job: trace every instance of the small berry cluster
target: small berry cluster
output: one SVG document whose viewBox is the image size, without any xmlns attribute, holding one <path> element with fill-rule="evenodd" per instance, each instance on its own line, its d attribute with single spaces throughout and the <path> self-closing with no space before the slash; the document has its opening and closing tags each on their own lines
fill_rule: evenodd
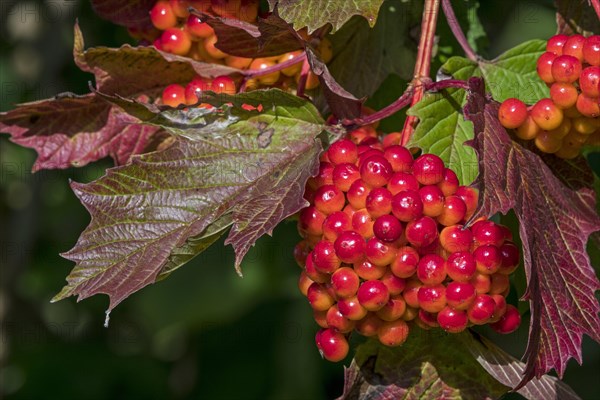
<svg viewBox="0 0 600 400">
<path fill-rule="evenodd" d="M 520 316 L 516 308 L 507 304 L 505 299 L 509 291 L 509 275 L 517 268 L 520 256 L 509 229 L 488 220 L 479 220 L 467 229 L 463 224 L 473 215 L 478 199 L 477 190 L 459 184 L 456 174 L 435 155 L 425 154 L 414 159 L 410 151 L 398 144 L 399 133 L 387 135 L 382 144 L 378 141 L 374 127 L 363 127 L 350 133 L 348 138 L 334 142 L 321 158 L 319 174 L 308 181 L 304 196 L 311 204 L 300 212 L 298 229 L 303 239 L 295 248 L 295 258 L 303 270 L 298 285 L 314 310 L 314 318 L 322 329 L 317 333 L 316 342 L 323 357 L 331 361 L 340 361 L 348 354 L 347 336 L 354 330 L 365 336 L 376 336 L 386 346 L 399 346 L 407 339 L 410 323 L 426 329 L 440 327 L 448 332 L 457 333 L 472 325 L 491 323 L 492 328 L 501 333 L 510 333 L 520 325 Z"/>
<path fill-rule="evenodd" d="M 528 110 L 527 106 L 519 99 L 511 98 L 503 102 L 499 109 L 498 118 L 505 128 L 514 129 L 517 137 L 524 140 L 534 140 L 536 147 L 543 152 L 552 153 L 561 158 L 571 159 L 577 156 L 584 144 L 594 144 L 600 141 L 600 36 L 596 35 L 586 38 L 578 34 L 569 36 L 561 34 L 554 36 L 548 40 L 545 53 L 540 56 L 537 62 L 537 72 L 541 79 L 549 85 L 551 97 L 540 100 Z"/>
<path fill-rule="evenodd" d="M 162 103 L 169 106 L 174 107 L 181 105 L 193 105 L 198 103 L 202 98 L 202 91 L 210 90 L 216 93 L 234 94 L 237 92 L 236 85 L 233 79 L 228 76 L 225 75 L 216 77 L 212 80 L 197 76 L 189 83 L 185 87 L 178 84 L 171 84 L 164 89 L 162 95 Z M 212 108 L 211 104 L 201 103 L 197 107 L 208 108 Z"/>
<path fill-rule="evenodd" d="M 279 63 L 292 60 L 300 55 L 301 51 L 289 52 L 278 56 L 258 58 L 245 58 L 227 54 L 215 47 L 217 38 L 212 27 L 197 16 L 189 13 L 190 6 L 205 13 L 252 23 L 256 23 L 259 10 L 259 1 L 255 0 L 161 0 L 156 2 L 150 12 L 151 20 L 156 30 L 149 32 L 129 31 L 132 35 L 153 44 L 157 49 L 203 62 L 224 65 L 243 70 L 263 70 L 274 66 Z M 284 90 L 293 91 L 300 78 L 302 61 L 288 67 L 248 79 L 245 83 L 245 90 L 276 86 Z M 193 93 L 200 86 L 206 87 L 206 79 L 200 78 L 192 81 L 191 98 L 196 97 L 196 101 L 188 100 L 181 85 L 171 85 L 165 91 L 163 99 L 167 105 L 195 104 L 198 96 Z M 236 93 L 236 87 L 234 81 L 226 81 L 225 77 L 221 76 L 214 79 L 219 83 L 212 88 L 209 81 L 207 90 L 220 91 L 227 93 Z M 316 49 L 326 63 L 333 57 L 332 43 L 326 38 L 322 38 Z M 309 71 L 304 89 L 315 89 L 319 84 L 318 77 Z M 298 32 L 308 40 L 306 30 Z M 197 85 L 197 80 L 204 81 Z"/>
</svg>

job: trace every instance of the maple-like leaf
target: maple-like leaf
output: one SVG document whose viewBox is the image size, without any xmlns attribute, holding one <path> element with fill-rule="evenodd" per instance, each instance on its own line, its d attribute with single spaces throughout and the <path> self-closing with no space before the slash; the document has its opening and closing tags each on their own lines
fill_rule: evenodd
<svg viewBox="0 0 600 400">
<path fill-rule="evenodd" d="M 63 255 L 77 264 L 67 279 L 68 283 L 53 301 L 73 295 L 83 299 L 98 293 L 108 294 L 110 298 L 109 311 L 131 294 L 177 268 L 213 242 L 227 226 L 232 225 L 227 242 L 234 246 L 238 271 L 243 256 L 260 235 L 269 234 L 279 222 L 307 204 L 302 196 L 306 179 L 317 172 L 321 143 L 316 138 L 322 131 L 324 122 L 314 107 L 307 101 L 275 89 L 228 96 L 207 94 L 202 100 L 216 105 L 232 103 L 221 112 L 192 108 L 186 111 L 172 109 L 162 112 L 158 107 L 121 98 L 104 95 L 140 118 L 169 130 L 178 139 L 166 150 L 135 157 L 129 165 L 109 169 L 104 177 L 88 184 L 73 183 L 71 187 L 92 216 L 91 223 L 82 234 L 74 248 Z M 244 110 L 242 104 L 263 107 L 264 112 Z"/>
<path fill-rule="evenodd" d="M 415 326 L 411 331 L 406 342 L 401 347 L 387 347 L 372 339 L 360 346 L 350 367 L 345 370 L 345 379 L 344 392 L 338 400 L 354 399 L 367 400 L 408 399 L 470 399 L 474 400 L 495 399 L 507 392 L 509 388 L 500 383 L 490 375 L 486 371 L 469 352 L 460 338 L 462 334 L 449 334 L 440 330 L 425 331 Z"/>
<path fill-rule="evenodd" d="M 309 33 L 327 24 L 331 24 L 333 33 L 342 27 L 353 15 L 359 15 L 365 18 L 369 25 L 373 26 L 377 19 L 379 9 L 384 0 L 275 0 L 269 0 L 270 8 L 278 10 L 282 18 L 293 24 L 294 28 L 299 29 L 306 27 Z"/>
<path fill-rule="evenodd" d="M 591 175 L 588 170 L 588 185 L 573 186 L 574 179 L 581 181 L 582 177 L 566 178 L 583 172 L 579 167 L 568 171 L 570 163 L 564 162 L 560 168 L 548 166 L 541 157 L 511 139 L 497 119 L 498 104 L 485 97 L 482 79 L 470 78 L 471 89 L 465 112 L 466 117 L 473 122 L 475 133 L 474 146 L 479 156 L 480 172 L 478 183 L 480 190 L 480 207 L 473 218 L 492 215 L 498 212 L 505 214 L 512 208 L 520 222 L 519 231 L 523 246 L 523 256 L 527 280 L 527 290 L 524 296 L 530 302 L 531 316 L 529 340 L 525 355 L 527 366 L 524 373 L 523 383 L 554 368 L 561 377 L 570 358 L 574 358 L 581 363 L 581 344 L 583 333 L 600 342 L 600 307 L 595 296 L 600 284 L 586 252 L 586 244 L 591 233 L 600 230 L 600 219 L 597 214 Z M 557 178 L 553 171 L 562 171 Z"/>
</svg>

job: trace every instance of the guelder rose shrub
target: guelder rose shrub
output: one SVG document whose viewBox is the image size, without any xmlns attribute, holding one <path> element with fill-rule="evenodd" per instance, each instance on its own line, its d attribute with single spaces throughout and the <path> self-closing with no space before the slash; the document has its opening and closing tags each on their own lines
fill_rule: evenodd
<svg viewBox="0 0 600 400">
<path fill-rule="evenodd" d="M 235 252 L 235 268 L 240 274 L 244 257 L 255 242 L 285 220 L 296 220 L 301 240 L 292 251 L 300 269 L 298 287 L 314 317 L 316 349 L 324 359 L 347 365 L 341 398 L 388 399 L 417 395 L 421 398 L 499 398 L 512 390 L 529 399 L 577 399 L 577 394 L 560 380 L 571 357 L 582 362 L 581 343 L 584 334 L 600 342 L 599 304 L 595 294 L 600 286 L 587 251 L 600 229 L 593 172 L 585 157 L 597 151 L 600 140 L 600 1 L 578 2 L 556 1 L 557 33 L 550 38 L 525 41 L 490 60 L 482 58 L 488 38 L 478 16 L 479 2 L 442 0 L 298 1 L 257 0 L 137 1 L 91 0 L 97 15 L 125 28 L 138 43 L 117 48 L 85 47 L 83 30 L 75 23 L 73 55 L 78 68 L 95 76 L 88 93 L 67 94 L 20 105 L 0 114 L 0 130 L 16 143 L 38 152 L 33 170 L 81 167 L 109 155 L 116 165 L 100 178 L 88 183 L 71 182 L 72 189 L 92 219 L 65 258 L 75 263 L 65 286 L 52 300 L 105 294 L 109 296 L 106 324 L 111 311 L 131 294 L 170 275 L 223 236 Z M 522 362 L 493 343 L 494 333 L 509 334 L 520 328 L 529 332 Z"/>
</svg>

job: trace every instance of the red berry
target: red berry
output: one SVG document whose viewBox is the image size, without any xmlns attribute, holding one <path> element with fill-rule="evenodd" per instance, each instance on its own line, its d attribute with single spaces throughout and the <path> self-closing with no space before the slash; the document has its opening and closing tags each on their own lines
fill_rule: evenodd
<svg viewBox="0 0 600 400">
<path fill-rule="evenodd" d="M 518 127 L 524 123 L 528 115 L 527 106 L 521 100 L 514 98 L 509 98 L 502 103 L 499 108 L 498 115 L 499 121 L 505 128 L 510 129 L 514 129 Z"/>
<path fill-rule="evenodd" d="M 186 103 L 185 96 L 185 89 L 183 86 L 176 84 L 171 84 L 164 89 L 162 95 L 162 103 L 171 107 L 177 107 Z"/>
<path fill-rule="evenodd" d="M 435 185 L 443 180 L 444 170 L 445 169 L 444 164 L 440 157 L 432 154 L 423 154 L 416 159 L 413 164 L 413 174 L 419 183 L 423 185 Z"/>
<path fill-rule="evenodd" d="M 315 321 L 320 327 L 325 329 L 328 328 L 327 319 L 326 321 L 328 309 L 327 311 L 323 311 L 313 310 L 313 318 Z"/>
<path fill-rule="evenodd" d="M 303 269 L 308 255 L 310 252 L 310 247 L 307 241 L 303 240 L 299 242 L 298 242 L 294 248 L 293 252 L 294 258 L 299 267 Z"/>
<path fill-rule="evenodd" d="M 174 27 L 177 23 L 177 18 L 170 5 L 168 1 L 157 1 L 153 7 L 150 12 L 150 18 L 153 24 L 156 28 L 160 30 L 165 30 Z"/>
<path fill-rule="evenodd" d="M 490 276 L 491 281 L 490 288 L 488 294 L 501 294 L 505 292 L 510 287 L 510 283 L 508 275 L 496 273 Z"/>
<path fill-rule="evenodd" d="M 334 362 L 338 362 L 344 359 L 347 355 L 349 351 L 349 345 L 344 335 L 332 329 L 323 329 L 317 339 L 318 343 L 318 347 L 322 356 L 329 361 Z"/>
<path fill-rule="evenodd" d="M 380 342 L 385 345 L 391 347 L 399 346 L 403 344 L 406 340 L 409 333 L 409 329 L 408 325 L 405 321 L 401 320 L 397 320 L 390 322 L 384 322 L 378 330 L 378 337 Z"/>
<path fill-rule="evenodd" d="M 345 231 L 340 234 L 335 241 L 334 245 L 335 253 L 340 260 L 346 263 L 356 263 L 361 262 L 365 259 L 366 244 L 365 239 L 358 233 L 354 231 Z M 315 251 L 318 249 L 315 245 Z"/>
<path fill-rule="evenodd" d="M 422 328 L 427 330 L 431 328 L 435 328 L 439 327 L 439 323 L 437 321 L 437 314 L 435 313 L 428 312 L 422 309 L 420 309 L 418 313 L 418 318 L 415 322 Z"/>
<path fill-rule="evenodd" d="M 357 296 L 351 297 L 338 299 L 337 305 L 339 310 L 341 314 L 350 320 L 357 321 L 363 319 L 367 315 L 367 311 L 359 302 Z"/>
<path fill-rule="evenodd" d="M 446 307 L 440 311 L 437 316 L 437 321 L 442 329 L 448 332 L 453 333 L 457 333 L 461 332 L 466 329 L 469 321 L 468 317 L 466 312 L 449 307 Z"/>
<path fill-rule="evenodd" d="M 441 256 L 434 254 L 427 254 L 420 259 L 417 268 L 417 277 L 426 285 L 434 285 L 442 283 L 446 277 L 446 261 Z"/>
<path fill-rule="evenodd" d="M 360 283 L 360 279 L 356 273 L 352 268 L 346 267 L 342 267 L 334 272 L 331 277 L 331 281 L 332 287 L 334 292 L 338 298 L 346 298 L 351 297 L 356 295 Z"/>
<path fill-rule="evenodd" d="M 368 239 L 374 236 L 374 232 L 373 227 L 375 222 L 369 212 L 365 208 L 357 211 L 353 214 L 352 221 L 352 226 L 355 231 L 360 234 L 363 238 Z"/>
<path fill-rule="evenodd" d="M 185 25 L 186 29 L 193 38 L 198 39 L 202 39 L 207 38 L 214 35 L 214 31 L 212 27 L 206 22 L 202 22 L 201 18 L 195 15 L 190 15 L 187 20 Z"/>
<path fill-rule="evenodd" d="M 460 282 L 468 282 L 474 275 L 476 271 L 476 265 L 475 260 L 471 253 L 467 251 L 460 251 L 451 254 L 448 258 L 446 264 L 446 270 L 447 274 L 452 280 Z"/>
<path fill-rule="evenodd" d="M 423 214 L 427 216 L 433 217 L 437 217 L 442 213 L 444 206 L 444 196 L 442 191 L 435 185 L 427 185 L 419 188 L 419 193 L 423 206 Z"/>
<path fill-rule="evenodd" d="M 319 235 L 323 234 L 323 226 L 326 216 L 316 208 L 312 205 L 301 210 L 299 217 L 298 224 L 298 228 L 300 232 L 303 236 L 310 235 Z"/>
<path fill-rule="evenodd" d="M 600 66 L 600 35 L 592 35 L 587 38 L 584 43 L 583 48 L 583 55 L 586 62 L 591 65 L 596 66 Z"/>
<path fill-rule="evenodd" d="M 188 10 L 189 6 L 190 6 L 188 1 L 186 0 L 170 0 L 169 3 L 173 11 L 178 18 L 187 18 L 190 14 Z"/>
<path fill-rule="evenodd" d="M 475 300 L 471 306 L 467 311 L 467 314 L 470 322 L 476 325 L 482 325 L 488 322 L 493 315 L 496 304 L 492 297 L 484 294 L 481 294 L 476 296 Z"/>
<path fill-rule="evenodd" d="M 423 284 L 422 282 L 415 278 L 416 279 L 411 279 L 407 280 L 405 288 L 403 292 L 403 296 L 408 306 L 415 308 L 420 308 L 419 304 L 418 293 Z"/>
<path fill-rule="evenodd" d="M 465 219 L 469 219 L 471 215 L 472 216 L 476 209 L 478 205 L 478 191 L 474 188 L 467 186 L 460 186 L 457 190 L 455 194 L 461 198 L 465 204 L 467 208 Z"/>
<path fill-rule="evenodd" d="M 307 257 L 305 265 L 305 271 L 307 276 L 313 281 L 319 283 L 325 283 L 330 281 L 330 275 L 322 272 L 318 271 L 315 264 L 313 260 L 313 254 L 311 251 Z"/>
<path fill-rule="evenodd" d="M 402 297 L 403 296 L 392 296 L 386 305 L 377 311 L 376 310 L 376 315 L 384 321 L 393 321 L 397 320 L 402 317 L 406 310 L 406 303 Z"/>
<path fill-rule="evenodd" d="M 350 187 L 347 192 L 346 196 L 348 201 L 353 208 L 357 209 L 362 209 L 366 207 L 366 200 L 371 190 L 365 183 L 362 179 L 358 179 L 352 183 Z"/>
<path fill-rule="evenodd" d="M 419 191 L 419 184 L 415 177 L 411 174 L 406 172 L 398 172 L 393 174 L 389 181 L 387 185 L 387 189 L 394 195 L 405 190 Z"/>
<path fill-rule="evenodd" d="M 544 82 L 549 83 L 554 83 L 554 78 L 552 72 L 552 68 L 553 62 L 557 55 L 552 52 L 546 52 L 539 57 L 537 61 L 537 74 Z"/>
<path fill-rule="evenodd" d="M 490 295 L 495 302 L 495 306 L 494 313 L 491 318 L 489 322 L 492 323 L 497 322 L 505 313 L 507 309 L 507 304 L 506 299 L 503 295 L 497 294 L 492 294 Z"/>
<path fill-rule="evenodd" d="M 546 98 L 538 101 L 531 109 L 531 116 L 537 125 L 544 130 L 552 130 L 560 126 L 563 120 L 563 111 L 555 105 L 551 99 Z"/>
<path fill-rule="evenodd" d="M 326 320 L 327 327 L 341 333 L 348 333 L 353 330 L 355 325 L 355 321 L 350 320 L 340 313 L 337 305 L 334 305 L 328 309 L 326 313 Z"/>
<path fill-rule="evenodd" d="M 351 141 L 347 139 L 342 139 L 335 142 L 331 145 L 327 151 L 328 156 L 330 161 L 335 165 L 347 163 L 353 164 L 357 161 L 358 157 L 358 150 L 356 145 Z"/>
<path fill-rule="evenodd" d="M 414 221 L 423 215 L 423 204 L 422 199 L 419 193 L 413 190 L 404 190 L 393 196 L 391 204 L 392 208 L 392 212 L 395 217 L 401 221 L 405 222 Z"/>
<path fill-rule="evenodd" d="M 372 187 L 381 187 L 387 184 L 393 172 L 392 166 L 390 164 L 382 155 L 373 155 L 364 160 L 360 166 L 360 172 L 362 180 L 368 185 Z"/>
<path fill-rule="evenodd" d="M 372 238 L 367 242 L 366 251 L 367 260 L 376 265 L 381 266 L 385 266 L 391 263 L 395 258 L 397 253 L 397 249 L 391 245 L 376 238 Z"/>
<path fill-rule="evenodd" d="M 333 172 L 334 166 L 330 163 L 326 161 L 321 161 L 319 165 L 319 170 L 318 175 L 314 177 L 309 179 L 310 184 L 316 189 L 321 186 L 328 185 L 333 185 Z"/>
<path fill-rule="evenodd" d="M 434 313 L 441 311 L 446 305 L 446 288 L 441 283 L 436 285 L 430 286 L 425 285 L 419 288 L 417 296 L 420 308 L 427 312 Z"/>
<path fill-rule="evenodd" d="M 437 184 L 444 196 L 454 195 L 458 189 L 459 185 L 459 181 L 457 176 L 455 172 L 448 168 L 445 168 L 443 174 L 443 180 Z"/>
<path fill-rule="evenodd" d="M 210 83 L 201 77 L 197 76 L 185 87 L 185 97 L 187 105 L 192 105 L 198 103 L 202 97 L 202 93 L 207 90 L 210 90 L 211 86 Z"/>
<path fill-rule="evenodd" d="M 491 287 L 491 280 L 490 275 L 481 273 L 477 271 L 470 280 L 469 282 L 474 286 L 477 293 L 482 294 L 488 293 Z"/>
<path fill-rule="evenodd" d="M 413 162 L 413 157 L 409 150 L 402 146 L 398 145 L 388 146 L 384 151 L 384 156 L 388 161 L 392 167 L 394 172 L 408 172 L 411 170 Z"/>
<path fill-rule="evenodd" d="M 357 321 L 356 325 L 355 330 L 363 336 L 369 337 L 377 335 L 379 329 L 384 322 L 374 313 L 369 312 L 364 318 L 359 321 Z"/>
<path fill-rule="evenodd" d="M 405 246 L 398 249 L 397 254 L 395 258 L 390 265 L 391 272 L 395 275 L 401 278 L 408 278 L 412 276 L 416 272 L 419 259 L 419 254 L 414 248 L 409 246 Z"/>
<path fill-rule="evenodd" d="M 454 281 L 449 283 L 446 288 L 446 296 L 447 304 L 455 309 L 460 310 L 466 310 L 472 305 L 475 300 L 477 294 L 475 288 L 470 283 L 464 282 L 458 282 Z"/>
<path fill-rule="evenodd" d="M 320 240 L 315 246 L 312 253 L 312 258 L 314 263 L 317 270 L 324 273 L 332 273 L 340 267 L 341 261 L 337 255 L 334 248 L 334 244 L 330 242 L 325 240 Z"/>
<path fill-rule="evenodd" d="M 521 322 L 521 317 L 519 313 L 517 308 L 509 304 L 503 316 L 496 322 L 490 325 L 495 331 L 502 334 L 506 334 L 514 332 L 519 326 Z"/>
<path fill-rule="evenodd" d="M 467 208 L 465 203 L 460 197 L 456 196 L 449 196 L 445 198 L 443 209 L 441 214 L 437 217 L 437 221 L 442 225 L 447 226 L 451 226 L 456 224 L 465 219 Z"/>
<path fill-rule="evenodd" d="M 583 115 L 587 117 L 594 118 L 600 116 L 600 106 L 597 98 L 591 98 L 581 93 L 578 97 L 576 104 L 577 110 Z"/>
<path fill-rule="evenodd" d="M 572 107 L 576 104 L 578 93 L 577 88 L 573 84 L 569 83 L 563 83 L 557 82 L 553 83 L 550 89 L 550 96 L 552 100 L 558 107 L 562 109 L 566 109 Z"/>
<path fill-rule="evenodd" d="M 345 202 L 345 198 L 343 193 L 338 188 L 333 185 L 325 185 L 318 188 L 315 194 L 314 204 L 316 208 L 325 214 L 328 215 L 334 212 L 342 210 L 344 206 Z"/>
<path fill-rule="evenodd" d="M 371 190 L 366 199 L 366 208 L 374 219 L 384 215 L 388 214 L 392 212 L 392 194 L 386 189 L 382 187 L 378 187 Z"/>
<path fill-rule="evenodd" d="M 383 241 L 388 242 L 393 242 L 400 238 L 403 232 L 403 228 L 401 223 L 398 219 L 391 215 L 382 215 L 376 219 L 373 225 L 373 230 L 375 237 Z"/>
<path fill-rule="evenodd" d="M 391 296 L 395 296 L 401 294 L 404 289 L 406 285 L 406 280 L 398 277 L 388 270 L 380 280 L 382 282 L 386 285 Z"/>
<path fill-rule="evenodd" d="M 178 55 L 186 55 L 190 51 L 192 43 L 188 33 L 185 31 L 178 28 L 168 28 L 162 33 L 161 38 L 161 42 L 162 50 L 171 53 Z"/>
<path fill-rule="evenodd" d="M 333 182 L 336 187 L 342 191 L 347 192 L 350 188 L 353 183 L 360 178 L 360 174 L 357 167 L 353 164 L 345 163 L 347 164 L 342 164 L 336 165 L 333 171 L 332 176 Z"/>
<path fill-rule="evenodd" d="M 593 97 L 597 98 L 600 94 L 599 88 L 600 84 L 600 67 L 596 66 L 590 66 L 583 69 L 579 78 L 579 86 L 583 94 L 588 97 Z"/>
<path fill-rule="evenodd" d="M 214 78 L 211 84 L 211 90 L 216 93 L 221 93 L 231 95 L 236 94 L 237 90 L 234 80 L 228 76 L 222 75 Z"/>
<path fill-rule="evenodd" d="M 498 271 L 499 273 L 508 275 L 512 273 L 517 267 L 519 263 L 520 259 L 520 252 L 518 248 L 514 243 L 510 242 L 505 242 L 500 248 L 500 250 L 502 261 L 501 265 Z"/>
<path fill-rule="evenodd" d="M 304 271 L 300 274 L 300 276 L 298 282 L 298 287 L 303 296 L 307 296 L 307 293 L 308 289 L 313 282 Z"/>
<path fill-rule="evenodd" d="M 354 269 L 357 274 L 361 279 L 368 280 L 373 280 L 380 279 L 384 275 L 388 268 L 384 265 L 378 265 L 374 264 L 369 261 L 364 261 L 354 265 Z"/>
<path fill-rule="evenodd" d="M 476 262 L 477 271 L 483 274 L 490 275 L 498 271 L 501 265 L 502 260 L 500 251 L 497 246 L 491 245 L 484 245 L 477 247 L 473 253 L 473 256 Z"/>
<path fill-rule="evenodd" d="M 499 246 L 504 242 L 504 231 L 496 224 L 492 221 L 486 220 L 482 220 L 484 221 L 479 221 L 472 226 L 473 240 L 479 245 L 491 244 Z"/>
<path fill-rule="evenodd" d="M 577 58 L 570 55 L 562 55 L 555 58 L 552 65 L 551 71 L 555 81 L 557 82 L 572 83 L 578 79 L 582 69 L 581 63 Z"/>
<path fill-rule="evenodd" d="M 362 306 L 369 311 L 376 311 L 382 308 L 389 300 L 389 292 L 385 284 L 378 280 L 369 280 L 362 283 L 358 290 L 357 298 Z"/>
<path fill-rule="evenodd" d="M 466 228 L 462 225 L 446 226 L 440 233 L 440 243 L 444 249 L 451 253 L 463 251 L 464 252 L 469 251 L 472 243 L 473 237 L 470 229 Z"/>
<path fill-rule="evenodd" d="M 310 304 L 313 309 L 319 311 L 326 311 L 336 302 L 325 285 L 316 282 L 311 284 L 307 292 L 307 297 Z"/>
<path fill-rule="evenodd" d="M 563 47 L 569 38 L 569 36 L 564 34 L 557 34 L 550 38 L 547 43 L 546 47 L 546 51 L 555 53 L 557 55 L 561 55 L 563 52 Z"/>
<path fill-rule="evenodd" d="M 585 37 L 579 34 L 574 34 L 569 37 L 563 47 L 563 55 L 567 55 L 571 56 L 575 58 L 580 62 L 584 60 L 583 52 L 583 48 L 585 41 Z"/>
<path fill-rule="evenodd" d="M 351 230 L 352 226 L 351 219 L 345 212 L 340 211 L 336 211 L 325 218 L 321 225 L 322 229 L 323 238 L 333 243 L 342 232 Z M 313 207 L 307 207 L 312 209 L 317 210 Z M 318 211 L 322 216 L 325 216 L 323 214 Z M 302 213 L 301 216 L 302 219 Z"/>
<path fill-rule="evenodd" d="M 407 224 L 405 233 L 407 239 L 413 246 L 420 247 L 427 246 L 435 241 L 438 236 L 437 224 L 431 217 L 424 216 L 416 220 L 412 221 Z"/>
</svg>

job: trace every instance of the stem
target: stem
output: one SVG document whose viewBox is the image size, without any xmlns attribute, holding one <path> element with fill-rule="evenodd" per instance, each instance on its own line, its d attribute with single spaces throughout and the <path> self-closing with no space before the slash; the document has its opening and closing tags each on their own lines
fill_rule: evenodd
<svg viewBox="0 0 600 400">
<path fill-rule="evenodd" d="M 440 0 L 425 0 L 421 28 L 421 34 L 414 74 L 413 83 L 415 90 L 412 97 L 411 106 L 419 102 L 423 98 L 424 91 L 423 78 L 429 78 L 431 61 L 435 32 L 439 10 Z M 413 116 L 407 116 L 402 132 L 401 144 L 405 145 L 410 139 L 418 122 L 417 118 Z"/>
<path fill-rule="evenodd" d="M 274 72 L 279 71 L 306 60 L 306 53 L 302 52 L 298 56 L 280 63 L 271 66 L 263 69 L 257 69 L 241 71 L 246 79 L 267 75 Z"/>
<path fill-rule="evenodd" d="M 451 4 L 450 0 L 442 0 L 442 8 L 449 26 L 456 39 L 462 48 L 468 58 L 474 61 L 478 59 L 477 55 L 468 42 L 468 41 L 458 22 Z"/>
<path fill-rule="evenodd" d="M 300 77 L 297 86 L 297 96 L 302 97 L 304 97 L 304 92 L 308 76 L 308 74 L 310 71 L 310 66 L 307 59 L 305 58 L 302 68 Z"/>
<path fill-rule="evenodd" d="M 599 19 L 600 19 L 600 1 L 598 0 L 591 0 L 592 5 L 595 10 L 596 13 Z"/>
</svg>

